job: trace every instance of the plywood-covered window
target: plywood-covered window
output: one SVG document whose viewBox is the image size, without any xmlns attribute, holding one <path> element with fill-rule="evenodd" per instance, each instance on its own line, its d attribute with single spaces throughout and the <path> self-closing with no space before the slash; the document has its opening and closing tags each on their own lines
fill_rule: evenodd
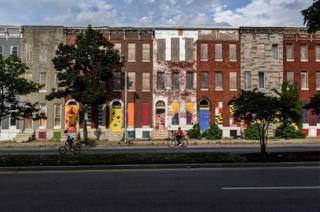
<svg viewBox="0 0 320 212">
<path fill-rule="evenodd" d="M 179 38 L 171 38 L 171 60 L 174 61 L 179 61 L 180 59 L 180 45 Z"/>
<path fill-rule="evenodd" d="M 160 61 L 164 61 L 166 58 L 166 40 L 164 39 L 157 39 L 157 60 Z"/>
<path fill-rule="evenodd" d="M 186 110 L 186 119 L 187 125 L 193 125 L 194 109 L 194 103 L 190 102 L 186 102 L 185 104 Z"/>
<path fill-rule="evenodd" d="M 128 44 L 128 62 L 136 62 L 136 44 Z"/>
<path fill-rule="evenodd" d="M 128 103 L 128 127 L 134 127 L 135 123 L 134 125 L 135 121 L 135 103 Z"/>
<path fill-rule="evenodd" d="M 172 73 L 172 90 L 179 90 L 180 83 L 179 82 L 179 73 Z"/>
<path fill-rule="evenodd" d="M 164 90 L 165 87 L 164 82 L 164 73 L 162 72 L 157 72 L 157 89 L 160 90 Z"/>
<path fill-rule="evenodd" d="M 202 43 L 200 46 L 201 55 L 200 56 L 200 60 L 203 61 L 208 61 L 208 44 Z"/>
<path fill-rule="evenodd" d="M 222 44 L 215 44 L 215 61 L 222 61 Z"/>
<path fill-rule="evenodd" d="M 185 53 L 186 61 L 193 61 L 194 59 L 193 53 L 194 51 L 193 42 L 194 42 L 193 38 L 186 38 L 185 41 L 185 47 L 186 55 Z"/>
<path fill-rule="evenodd" d="M 149 103 L 142 103 L 141 111 L 142 117 L 142 126 L 150 126 L 151 124 L 151 104 Z"/>
<path fill-rule="evenodd" d="M 179 125 L 179 120 L 180 106 L 179 102 L 173 102 L 171 106 L 172 106 L 172 110 L 171 114 L 172 118 L 172 125 Z"/>
</svg>

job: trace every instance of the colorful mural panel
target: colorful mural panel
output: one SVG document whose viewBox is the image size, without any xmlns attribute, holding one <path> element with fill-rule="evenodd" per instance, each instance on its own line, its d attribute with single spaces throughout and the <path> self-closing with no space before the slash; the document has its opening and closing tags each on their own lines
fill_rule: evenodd
<svg viewBox="0 0 320 212">
<path fill-rule="evenodd" d="M 216 102 L 215 105 L 215 123 L 218 124 L 223 124 L 223 117 L 222 113 L 223 109 L 223 102 Z"/>
<path fill-rule="evenodd" d="M 179 125 L 179 118 L 180 106 L 178 102 L 174 102 L 173 104 L 172 102 L 172 114 L 171 112 L 172 120 L 172 125 Z"/>
<path fill-rule="evenodd" d="M 187 102 L 185 106 L 186 106 L 186 119 L 187 125 L 193 125 L 194 109 L 194 104 L 190 102 Z"/>
<path fill-rule="evenodd" d="M 65 125 L 65 129 L 72 133 L 76 133 L 78 128 L 78 119 L 79 107 L 76 103 L 72 102 L 71 103 L 65 106 Z"/>
<path fill-rule="evenodd" d="M 128 106 L 128 127 L 134 127 L 135 119 L 135 103 L 129 103 Z"/>
<path fill-rule="evenodd" d="M 163 108 L 157 108 L 156 111 L 156 121 L 155 119 L 156 129 L 159 130 L 165 130 L 165 120 L 166 116 L 165 113 L 165 109 Z"/>
<path fill-rule="evenodd" d="M 114 107 L 115 108 L 111 108 L 110 113 L 110 128 L 112 132 L 121 132 L 122 127 L 123 123 L 123 121 L 122 108 Z"/>
</svg>

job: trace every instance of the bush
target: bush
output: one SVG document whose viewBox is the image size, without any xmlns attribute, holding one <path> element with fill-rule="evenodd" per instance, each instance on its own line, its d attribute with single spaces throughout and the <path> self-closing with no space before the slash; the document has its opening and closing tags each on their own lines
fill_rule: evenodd
<svg viewBox="0 0 320 212">
<path fill-rule="evenodd" d="M 257 126 L 257 124 L 252 125 L 248 126 L 248 128 L 244 130 L 244 137 L 245 139 L 254 140 L 259 140 L 259 132 Z M 262 129 L 262 126 L 261 127 Z"/>
<path fill-rule="evenodd" d="M 192 129 L 190 129 L 187 133 L 188 137 L 191 139 L 200 139 L 201 137 L 200 127 L 199 124 L 195 124 Z"/>
<path fill-rule="evenodd" d="M 208 129 L 206 136 L 207 139 L 212 140 L 217 140 L 222 138 L 222 130 L 215 124 L 211 126 L 210 129 Z"/>
<path fill-rule="evenodd" d="M 291 138 L 305 138 L 305 136 L 302 132 L 298 130 L 288 122 L 285 122 L 280 125 L 280 126 L 276 128 L 275 133 L 275 137 L 280 138 L 290 139 Z"/>
</svg>

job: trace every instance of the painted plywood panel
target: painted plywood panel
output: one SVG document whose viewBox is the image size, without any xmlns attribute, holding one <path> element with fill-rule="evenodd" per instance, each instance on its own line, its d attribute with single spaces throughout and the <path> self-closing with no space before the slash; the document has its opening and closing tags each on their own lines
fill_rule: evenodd
<svg viewBox="0 0 320 212">
<path fill-rule="evenodd" d="M 120 132 L 122 128 L 123 123 L 123 119 L 122 110 L 121 108 L 111 108 L 110 113 L 110 128 L 112 132 Z"/>
</svg>

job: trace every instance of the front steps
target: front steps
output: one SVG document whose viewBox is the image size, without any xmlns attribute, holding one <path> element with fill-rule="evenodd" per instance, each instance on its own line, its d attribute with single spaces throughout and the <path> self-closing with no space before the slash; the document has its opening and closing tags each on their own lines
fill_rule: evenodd
<svg viewBox="0 0 320 212">
<path fill-rule="evenodd" d="M 16 135 L 15 140 L 18 143 L 26 142 L 30 141 L 30 138 L 31 140 L 34 133 L 33 130 L 25 130 L 22 132 L 20 132 Z"/>
</svg>

